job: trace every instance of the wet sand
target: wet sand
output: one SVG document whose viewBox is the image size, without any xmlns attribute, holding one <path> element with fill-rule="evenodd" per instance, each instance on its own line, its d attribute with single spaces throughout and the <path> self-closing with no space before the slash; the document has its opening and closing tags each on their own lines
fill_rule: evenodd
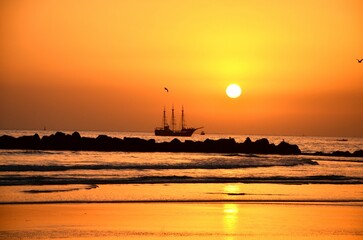
<svg viewBox="0 0 363 240">
<path fill-rule="evenodd" d="M 226 239 L 230 240 L 241 239 L 363 239 L 363 206 L 358 203 L 353 204 L 323 203 L 218 203 L 121 203 L 55 204 L 20 204 L 0 205 L 0 239 Z"/>
</svg>

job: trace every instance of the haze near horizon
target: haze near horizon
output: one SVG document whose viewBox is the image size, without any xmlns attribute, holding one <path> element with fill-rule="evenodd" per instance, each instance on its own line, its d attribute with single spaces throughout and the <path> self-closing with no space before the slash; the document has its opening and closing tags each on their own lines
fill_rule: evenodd
<svg viewBox="0 0 363 240">
<path fill-rule="evenodd" d="M 148 1 L 144 0 L 124 1 L 67 0 L 63 1 L 29 0 L 3 0 L 0 5 L 0 129 L 41 129 L 45 126 L 49 129 L 66 130 L 153 131 L 155 127 L 160 125 L 164 106 L 169 112 L 173 104 L 179 121 L 181 107 L 184 106 L 188 126 L 204 126 L 207 133 L 337 136 L 363 136 L 362 120 L 363 116 L 363 64 L 355 60 L 363 58 L 363 24 L 361 11 L 363 2 L 358 0 L 338 1 L 288 1 L 284 0 L 270 1 L 202 1 Z M 242 88 L 242 95 L 234 99 L 227 97 L 225 88 L 233 82 Z"/>
</svg>

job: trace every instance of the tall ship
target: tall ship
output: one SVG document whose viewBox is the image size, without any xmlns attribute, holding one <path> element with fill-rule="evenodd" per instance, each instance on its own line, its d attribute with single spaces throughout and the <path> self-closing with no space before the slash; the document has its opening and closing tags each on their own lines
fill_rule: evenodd
<svg viewBox="0 0 363 240">
<path fill-rule="evenodd" d="M 172 107 L 171 126 L 171 128 L 167 122 L 165 107 L 164 107 L 162 123 L 162 127 L 159 127 L 155 129 L 155 135 L 158 136 L 177 136 L 188 137 L 192 135 L 195 131 L 202 128 L 203 127 L 195 128 L 191 128 L 193 127 L 187 128 L 186 126 L 184 118 L 184 110 L 182 106 L 181 123 L 181 129 L 177 130 L 175 129 L 176 124 L 174 112 L 174 107 Z"/>
</svg>

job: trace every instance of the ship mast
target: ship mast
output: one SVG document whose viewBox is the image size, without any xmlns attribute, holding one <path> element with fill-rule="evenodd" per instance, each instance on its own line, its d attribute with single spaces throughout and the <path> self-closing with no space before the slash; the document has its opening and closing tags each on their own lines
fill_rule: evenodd
<svg viewBox="0 0 363 240">
<path fill-rule="evenodd" d="M 182 117 L 181 122 L 181 129 L 184 129 L 185 125 L 184 118 L 184 110 L 182 105 L 182 112 L 181 119 Z"/>
<path fill-rule="evenodd" d="M 171 119 L 172 123 L 171 122 L 172 126 L 172 131 L 175 131 L 175 119 L 174 110 L 174 106 L 172 106 L 172 115 Z"/>
<path fill-rule="evenodd" d="M 165 128 L 166 127 L 168 126 L 166 116 L 166 112 L 165 107 L 164 105 L 163 118 L 162 122 L 164 130 Z"/>
</svg>

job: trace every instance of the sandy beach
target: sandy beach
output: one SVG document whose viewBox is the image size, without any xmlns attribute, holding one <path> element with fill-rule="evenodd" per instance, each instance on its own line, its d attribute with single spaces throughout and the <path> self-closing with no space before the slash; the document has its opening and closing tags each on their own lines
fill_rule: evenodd
<svg viewBox="0 0 363 240">
<path fill-rule="evenodd" d="M 363 209 L 361 205 L 345 204 L 277 203 L 191 203 L 125 203 L 101 204 L 97 203 L 89 204 L 28 204 L 0 205 L 0 239 L 154 239 L 292 239 L 363 239 L 362 222 Z"/>
</svg>

